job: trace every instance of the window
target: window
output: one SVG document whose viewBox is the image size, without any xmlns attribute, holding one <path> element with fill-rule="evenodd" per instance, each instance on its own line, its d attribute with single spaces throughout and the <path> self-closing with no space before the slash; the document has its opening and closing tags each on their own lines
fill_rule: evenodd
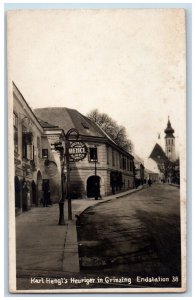
<svg viewBox="0 0 196 300">
<path fill-rule="evenodd" d="M 32 149 L 32 161 L 35 161 L 35 148 L 33 144 Z"/>
<path fill-rule="evenodd" d="M 22 126 L 22 157 L 27 159 L 27 143 L 25 137 L 26 127 L 24 126 Z"/>
<path fill-rule="evenodd" d="M 97 148 L 95 147 L 93 148 L 89 148 L 89 161 L 97 161 L 98 160 L 97 153 Z"/>
<path fill-rule="evenodd" d="M 115 166 L 115 153 L 113 149 L 112 150 L 112 165 Z"/>
<path fill-rule="evenodd" d="M 82 126 L 86 129 L 89 129 L 89 127 L 85 122 L 81 122 Z"/>
<path fill-rule="evenodd" d="M 22 157 L 29 160 L 33 160 L 34 162 L 34 146 L 30 144 L 29 144 L 24 140 L 23 139 L 22 148 Z"/>
<path fill-rule="evenodd" d="M 40 156 L 41 153 L 40 152 L 41 148 L 40 144 L 41 146 L 40 137 L 37 137 L 37 154 L 39 159 L 41 155 Z"/>
<path fill-rule="evenodd" d="M 120 169 L 123 169 L 123 158 L 121 154 L 119 154 L 120 164 Z"/>
<path fill-rule="evenodd" d="M 133 171 L 133 164 L 131 160 L 130 163 L 130 171 Z"/>
<path fill-rule="evenodd" d="M 109 164 L 109 148 L 110 147 L 106 146 L 107 160 L 107 164 Z"/>
<path fill-rule="evenodd" d="M 13 126 L 17 128 L 18 128 L 18 117 L 15 112 L 14 114 L 13 112 Z"/>
<path fill-rule="evenodd" d="M 18 117 L 14 112 L 13 114 L 13 122 L 14 138 L 14 150 L 17 154 L 18 152 Z"/>
<path fill-rule="evenodd" d="M 130 171 L 130 161 L 128 157 L 127 160 L 127 170 Z"/>
<path fill-rule="evenodd" d="M 42 149 L 42 158 L 44 159 L 48 159 L 48 149 Z"/>
<path fill-rule="evenodd" d="M 27 145 L 23 143 L 22 146 L 22 156 L 23 158 L 27 158 Z"/>
<path fill-rule="evenodd" d="M 126 161 L 126 157 L 123 157 L 123 168 L 125 171 L 127 166 Z"/>
</svg>

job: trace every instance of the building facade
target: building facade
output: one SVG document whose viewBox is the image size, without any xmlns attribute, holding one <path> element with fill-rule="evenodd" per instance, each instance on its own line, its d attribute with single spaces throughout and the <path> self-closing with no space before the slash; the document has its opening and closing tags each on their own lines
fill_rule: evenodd
<svg viewBox="0 0 196 300">
<path fill-rule="evenodd" d="M 28 210 L 31 206 L 46 205 L 59 200 L 61 194 L 60 177 L 61 179 L 60 159 L 57 153 L 50 149 L 50 141 L 52 136 L 56 141 L 61 135 L 61 130 L 47 123 L 42 122 L 35 115 L 14 83 L 13 84 L 13 126 L 14 148 L 14 168 L 15 176 L 14 180 L 15 186 L 15 203 L 16 213 Z M 51 170 L 51 164 L 47 162 L 53 162 L 53 172 L 48 169 L 49 164 Z M 42 126 L 44 124 L 45 128 Z"/>
<path fill-rule="evenodd" d="M 123 191 L 134 188 L 134 160 L 133 156 L 114 143 L 108 135 L 93 122 L 74 109 L 62 108 L 43 108 L 34 110 L 37 117 L 47 122 L 51 122 L 56 125 L 64 131 L 65 135 L 71 128 L 75 128 L 79 133 L 79 141 L 85 143 L 88 152 L 86 156 L 83 160 L 75 162 L 70 160 L 70 182 L 71 198 L 91 198 L 95 197 L 96 184 L 99 186 L 99 195 L 102 196 L 113 194 L 120 191 Z M 65 181 L 66 179 L 66 166 L 65 168 Z"/>
<path fill-rule="evenodd" d="M 74 161 L 69 155 L 70 193 L 72 199 L 90 198 L 94 198 L 96 194 L 100 197 L 135 188 L 134 157 L 120 147 L 101 129 L 93 122 L 75 110 L 64 108 L 48 108 L 32 110 L 15 84 L 13 82 L 13 134 L 14 144 L 15 202 L 16 214 L 28 210 L 33 206 L 47 206 L 65 199 L 67 196 L 67 167 L 65 163 L 65 156 L 53 145 L 60 144 L 65 155 L 65 142 L 66 133 L 71 129 L 76 129 L 79 134 L 77 142 L 71 139 L 69 141 L 69 150 L 77 152 L 77 144 L 84 143 L 87 152 L 83 160 Z M 74 144 L 75 143 L 76 148 L 73 150 Z"/>
<path fill-rule="evenodd" d="M 134 158 L 135 174 L 135 185 L 136 189 L 139 185 L 143 185 L 145 182 L 146 184 L 145 179 L 145 175 L 144 177 L 145 171 L 144 162 L 138 155 L 134 154 Z"/>
<path fill-rule="evenodd" d="M 161 174 L 152 171 L 146 168 L 145 167 L 144 174 L 145 182 L 147 183 L 149 179 L 153 182 L 151 183 L 156 183 L 161 182 L 160 175 Z"/>
<path fill-rule="evenodd" d="M 175 147 L 175 143 L 174 130 L 171 125 L 171 123 L 168 116 L 168 120 L 166 129 L 164 130 L 165 134 L 165 152 L 162 148 L 158 143 L 156 143 L 150 155 L 148 160 L 152 162 L 153 161 L 156 166 L 156 167 L 159 172 L 159 180 L 161 179 L 162 182 L 180 184 L 180 164 L 179 159 L 176 159 Z M 152 170 L 152 167 L 148 169 Z"/>
</svg>

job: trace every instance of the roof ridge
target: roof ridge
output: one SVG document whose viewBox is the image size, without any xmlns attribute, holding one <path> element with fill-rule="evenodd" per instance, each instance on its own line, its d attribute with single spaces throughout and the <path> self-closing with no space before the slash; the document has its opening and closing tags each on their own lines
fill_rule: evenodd
<svg viewBox="0 0 196 300">
<path fill-rule="evenodd" d="M 49 106 L 51 107 L 46 107 L 34 108 L 34 110 L 38 110 L 49 109 L 60 109 L 58 110 L 65 109 L 71 109 L 63 106 L 64 107 L 60 106 L 62 107 L 53 107 Z"/>
</svg>

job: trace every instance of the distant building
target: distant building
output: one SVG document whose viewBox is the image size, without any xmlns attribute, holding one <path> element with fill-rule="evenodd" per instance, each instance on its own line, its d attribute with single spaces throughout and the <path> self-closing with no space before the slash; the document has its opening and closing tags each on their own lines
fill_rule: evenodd
<svg viewBox="0 0 196 300">
<path fill-rule="evenodd" d="M 165 162 L 168 160 L 166 155 L 164 151 L 161 146 L 157 143 L 156 143 L 149 157 L 148 162 L 147 164 L 146 162 L 146 167 L 149 169 L 154 173 L 158 173 L 158 181 L 162 182 L 165 178 L 164 169 Z"/>
<path fill-rule="evenodd" d="M 152 171 L 146 168 L 145 167 L 144 174 L 145 181 L 146 183 L 149 179 L 153 182 L 151 183 L 160 182 L 160 174 Z"/>
<path fill-rule="evenodd" d="M 137 155 L 134 152 L 134 158 L 135 174 L 135 183 L 136 189 L 139 185 L 143 185 L 145 182 L 144 169 L 145 169 L 143 160 Z"/>
<path fill-rule="evenodd" d="M 144 175 L 145 181 L 146 181 L 152 177 L 152 176 L 150 175 L 155 174 L 156 180 L 156 182 L 161 182 L 163 180 L 164 176 L 164 175 L 160 170 L 158 167 L 157 162 L 153 159 L 149 157 L 150 158 L 145 159 L 144 162 L 145 169 L 144 170 Z"/>
<path fill-rule="evenodd" d="M 168 121 L 166 129 L 164 131 L 166 135 L 165 136 L 165 153 L 161 146 L 157 143 L 155 145 L 145 165 L 145 167 L 149 168 L 151 171 L 155 171 L 158 172 L 159 176 L 159 181 L 165 181 L 169 183 L 175 183 L 179 184 L 180 182 L 180 171 L 179 160 L 176 160 L 175 147 L 175 141 L 174 130 L 171 125 L 171 123 L 168 116 Z M 148 165 L 150 164 L 154 164 L 154 165 L 153 169 Z"/>
<path fill-rule="evenodd" d="M 174 161 L 176 160 L 175 149 L 175 138 L 173 134 L 174 134 L 174 130 L 171 126 L 171 123 L 168 116 L 168 120 L 167 127 L 164 131 L 166 135 L 165 136 L 165 152 L 167 157 L 170 161 Z"/>
</svg>

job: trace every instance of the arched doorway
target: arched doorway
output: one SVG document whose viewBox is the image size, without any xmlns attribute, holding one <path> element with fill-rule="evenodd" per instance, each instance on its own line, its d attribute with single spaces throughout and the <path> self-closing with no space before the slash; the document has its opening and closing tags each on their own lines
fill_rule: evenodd
<svg viewBox="0 0 196 300">
<path fill-rule="evenodd" d="M 90 198 L 96 197 L 97 194 L 99 198 L 100 196 L 100 177 L 98 176 L 90 176 L 87 181 L 87 197 Z"/>
<path fill-rule="evenodd" d="M 34 179 L 31 184 L 32 190 L 32 205 L 35 206 L 37 205 L 37 200 L 36 193 L 37 195 L 36 190 L 36 185 Z"/>
<path fill-rule="evenodd" d="M 22 183 L 22 209 L 23 211 L 27 211 L 29 209 L 30 205 L 30 185 L 29 181 L 26 181 L 25 178 L 23 178 Z"/>
<path fill-rule="evenodd" d="M 42 176 L 40 171 L 38 171 L 37 176 L 37 205 L 41 204 L 42 202 L 43 204 L 43 196 L 42 181 Z"/>
<path fill-rule="evenodd" d="M 15 177 L 15 207 L 17 208 L 21 208 L 21 186 L 19 178 L 16 176 Z"/>
</svg>

